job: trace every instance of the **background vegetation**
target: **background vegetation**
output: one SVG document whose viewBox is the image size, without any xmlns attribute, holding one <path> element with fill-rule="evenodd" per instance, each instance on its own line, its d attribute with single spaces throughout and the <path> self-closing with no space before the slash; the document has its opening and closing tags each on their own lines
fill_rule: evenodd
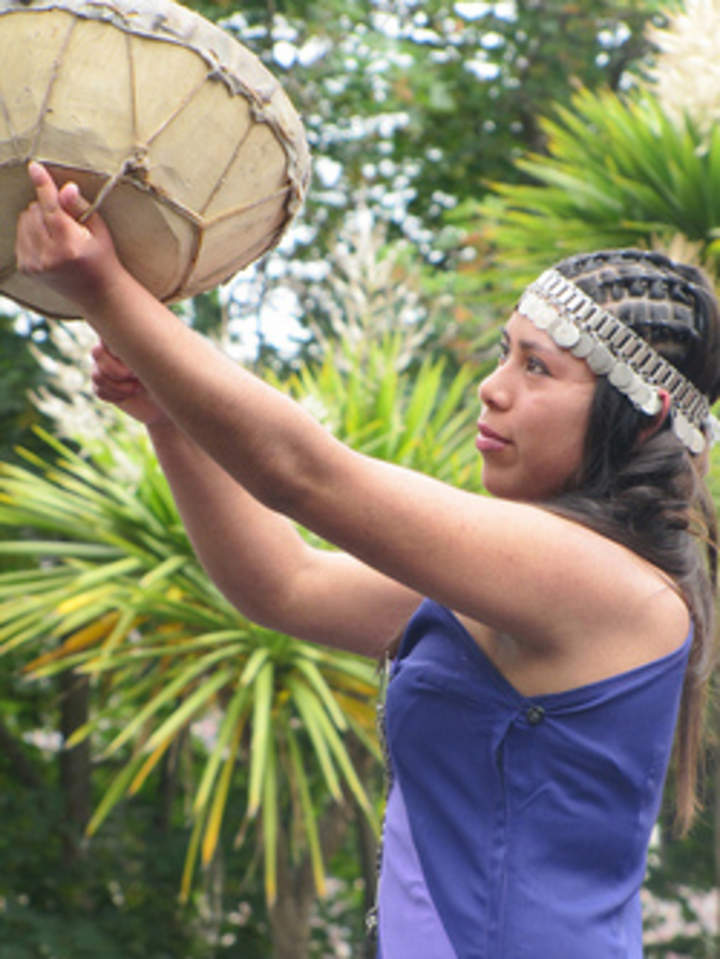
<svg viewBox="0 0 720 959">
<path fill-rule="evenodd" d="M 248 624 L 218 595 L 195 562 L 165 485 L 141 432 L 87 396 L 88 339 L 81 325 L 53 326 L 4 302 L 0 306 L 3 432 L 0 436 L 0 653 L 0 758 L 3 870 L 0 879 L 0 959 L 119 957 L 194 959 L 371 955 L 363 936 L 363 914 L 372 900 L 382 780 L 373 719 L 379 677 L 374 663 L 302 644 Z M 471 442 L 475 383 L 490 360 L 497 324 L 527 279 L 564 253 L 606 245 L 656 246 L 701 263 L 716 278 L 720 221 L 720 149 L 714 103 L 691 78 L 715 70 L 720 23 L 710 4 L 673 5 L 674 13 L 653 2 L 413 2 L 409 0 L 235 5 L 219 0 L 191 5 L 223 24 L 279 74 L 306 122 L 316 166 L 308 205 L 279 249 L 224 288 L 182 306 L 186 318 L 307 405 L 328 427 L 358 448 L 479 490 Z M 710 745 L 705 808 L 691 837 L 680 843 L 670 836 L 671 794 L 653 845 L 646 892 L 648 956 L 715 956 L 714 915 L 718 870 L 716 746 Z M 710 479 L 720 495 L 717 459 Z"/>
</svg>

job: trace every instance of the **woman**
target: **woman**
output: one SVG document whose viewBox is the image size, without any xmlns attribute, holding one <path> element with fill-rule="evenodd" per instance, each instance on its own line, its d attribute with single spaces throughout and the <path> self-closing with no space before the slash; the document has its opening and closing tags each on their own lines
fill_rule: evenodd
<svg viewBox="0 0 720 959">
<path fill-rule="evenodd" d="M 379 954 L 386 959 L 511 959 L 540 954 L 546 959 L 629 959 L 642 955 L 639 895 L 650 831 L 656 818 L 678 715 L 678 809 L 685 825 L 692 816 L 702 700 L 711 660 L 713 590 L 693 533 L 714 544 L 701 478 L 710 430 L 709 408 L 720 385 L 717 304 L 700 275 L 653 254 L 619 251 L 566 260 L 531 286 L 506 324 L 499 367 L 479 386 L 483 410 L 477 437 L 485 485 L 493 497 L 478 496 L 355 453 L 338 442 L 294 403 L 236 366 L 154 300 L 120 266 L 100 217 L 77 223 L 86 205 L 73 184 L 59 192 L 43 167 L 29 166 L 38 199 L 20 218 L 17 241 L 18 266 L 72 299 L 106 344 L 96 350 L 96 392 L 146 423 L 198 556 L 221 589 L 250 618 L 291 635 L 379 657 L 404 629 L 388 693 L 386 726 L 392 770 L 379 898 Z M 294 520 L 341 548 L 336 552 L 312 549 L 297 535 Z"/>
</svg>

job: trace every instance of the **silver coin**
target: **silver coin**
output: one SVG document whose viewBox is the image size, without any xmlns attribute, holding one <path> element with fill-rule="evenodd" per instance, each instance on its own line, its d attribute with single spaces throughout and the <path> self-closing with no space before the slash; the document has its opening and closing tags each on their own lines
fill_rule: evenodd
<svg viewBox="0 0 720 959">
<path fill-rule="evenodd" d="M 586 359 L 587 362 L 593 372 L 598 375 L 604 375 L 608 374 L 615 364 L 614 358 L 610 352 L 602 344 L 598 343 L 594 345 L 592 350 Z"/>
<path fill-rule="evenodd" d="M 562 319 L 560 322 L 549 330 L 550 335 L 554 342 L 560 347 L 564 349 L 568 349 L 574 346 L 580 338 L 580 332 L 575 325 Z"/>
<path fill-rule="evenodd" d="M 581 359 L 586 359 L 596 344 L 596 342 L 592 336 L 586 332 L 581 331 L 577 343 L 570 349 L 573 355 Z"/>
<path fill-rule="evenodd" d="M 608 375 L 609 381 L 619 390 L 624 391 L 632 385 L 633 379 L 633 374 L 631 368 L 626 364 L 617 360 Z"/>
<path fill-rule="evenodd" d="M 689 446 L 692 453 L 696 455 L 700 454 L 705 448 L 706 442 L 703 433 L 698 429 L 693 427 L 691 439 Z"/>
<path fill-rule="evenodd" d="M 662 402 L 656 390 L 649 388 L 650 392 L 648 398 L 639 405 L 643 412 L 650 416 L 656 415 L 662 408 Z"/>
<path fill-rule="evenodd" d="M 539 301 L 537 305 L 534 305 L 529 317 L 534 325 L 541 330 L 546 330 L 557 320 L 558 316 L 556 309 L 543 301 Z"/>
<path fill-rule="evenodd" d="M 676 411 L 674 412 L 672 425 L 673 431 L 678 438 L 682 441 L 684 445 L 689 446 L 690 440 L 690 425 L 685 418 L 680 412 Z"/>
<path fill-rule="evenodd" d="M 625 392 L 637 408 L 642 409 L 643 405 L 649 402 L 654 394 L 652 388 L 647 384 L 634 372 L 632 382 Z"/>
</svg>

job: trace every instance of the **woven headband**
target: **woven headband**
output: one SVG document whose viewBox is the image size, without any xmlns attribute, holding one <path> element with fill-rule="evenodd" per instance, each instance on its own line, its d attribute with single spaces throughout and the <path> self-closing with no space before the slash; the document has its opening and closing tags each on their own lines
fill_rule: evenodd
<svg viewBox="0 0 720 959">
<path fill-rule="evenodd" d="M 718 424 L 711 415 L 707 398 L 681 373 L 626 324 L 597 304 L 574 283 L 553 268 L 546 271 L 529 286 L 521 298 L 517 308 L 537 328 L 547 333 L 556 345 L 584 360 L 595 374 L 604 375 L 638 409 L 652 417 L 663 407 L 657 390 L 666 390 L 671 399 L 672 430 L 691 453 L 698 454 L 704 450 L 709 434 L 711 441 L 717 438 Z"/>
</svg>

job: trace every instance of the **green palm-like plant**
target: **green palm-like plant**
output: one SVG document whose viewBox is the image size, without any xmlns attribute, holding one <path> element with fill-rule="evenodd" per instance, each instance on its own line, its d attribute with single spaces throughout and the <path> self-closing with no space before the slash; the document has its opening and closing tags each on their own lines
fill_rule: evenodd
<svg viewBox="0 0 720 959">
<path fill-rule="evenodd" d="M 41 435 L 54 455 L 42 459 L 24 450 L 26 465 L 0 464 L 0 524 L 16 534 L 0 544 L 0 551 L 24 566 L 0 576 L 0 653 L 25 649 L 35 657 L 25 666 L 29 676 L 44 677 L 70 668 L 95 678 L 96 708 L 91 720 L 73 734 L 69 747 L 89 736 L 102 745 L 101 757 L 121 759 L 119 771 L 101 799 L 87 828 L 92 834 L 120 799 L 137 791 L 192 722 L 219 710 L 216 733 L 197 783 L 192 806 L 193 829 L 181 888 L 187 896 L 198 857 L 206 864 L 212 859 L 240 765 L 247 763 L 245 824 L 258 821 L 264 854 L 266 895 L 270 904 L 276 897 L 281 809 L 290 808 L 294 817 L 289 832 L 310 860 L 318 893 L 325 888 L 320 822 L 323 808 L 350 795 L 376 830 L 379 814 L 354 761 L 358 747 L 379 760 L 374 731 L 377 664 L 342 651 L 315 646 L 254 626 L 233 609 L 208 580 L 193 555 L 163 477 L 146 443 L 124 438 L 118 426 L 108 444 L 82 456 L 47 433 Z M 286 386 L 299 399 L 326 413 L 331 427 L 356 447 L 467 486 L 477 486 L 476 454 L 471 443 L 473 408 L 461 406 L 473 375 L 466 368 L 446 384 L 442 360 L 426 360 L 412 376 L 397 372 L 404 338 L 388 335 L 382 343 L 338 347 L 343 363 L 330 351 L 315 370 L 304 366 Z M 134 484 L 112 472 L 118 453 L 137 466 L 139 478 Z"/>
<path fill-rule="evenodd" d="M 355 448 L 375 457 L 425 472 L 447 482 L 479 489 L 478 459 L 468 440 L 475 411 L 465 403 L 473 382 L 479 376 L 476 368 L 466 365 L 448 379 L 445 359 L 426 357 L 415 372 L 399 369 L 396 360 L 403 354 L 403 336 L 389 334 L 378 342 L 367 340 L 358 343 L 341 340 L 334 352 L 328 351 L 318 366 L 304 366 L 287 380 L 286 387 L 293 396 L 305 404 L 338 435 Z"/>
<path fill-rule="evenodd" d="M 267 900 L 274 901 L 279 771 L 280 761 L 297 796 L 318 890 L 325 887 L 315 811 L 310 796 L 308 762 L 318 766 L 329 794 L 340 802 L 343 784 L 375 825 L 375 810 L 353 766 L 343 738 L 351 728 L 371 751 L 375 666 L 349 654 L 315 647 L 259 628 L 243 619 L 211 585 L 192 554 L 164 482 L 147 451 L 141 482 L 135 490 L 47 434 L 42 436 L 58 455 L 50 462 L 24 452 L 31 466 L 0 465 L 0 522 L 7 528 L 30 528 L 54 538 L 5 540 L 0 552 L 41 562 L 0 576 L 0 653 L 26 646 L 45 649 L 25 669 L 36 678 L 69 668 L 104 679 L 101 708 L 66 744 L 71 747 L 115 718 L 100 758 L 116 755 L 129 743 L 131 751 L 95 811 L 87 830 L 93 834 L 121 796 L 137 791 L 187 724 L 219 704 L 224 712 L 194 798 L 194 827 L 182 887 L 186 895 L 201 839 L 204 862 L 214 855 L 234 767 L 239 758 L 245 725 L 251 726 L 246 817 L 251 820 L 261 811 L 265 850 Z M 292 719 L 299 719 L 303 732 L 294 732 Z"/>
<path fill-rule="evenodd" d="M 565 255 L 596 248 L 620 246 L 656 247 L 669 244 L 677 233 L 696 244 L 701 258 L 716 272 L 720 259 L 720 130 L 716 127 L 706 134 L 688 117 L 677 122 L 666 115 L 650 89 L 622 96 L 609 92 L 578 91 L 570 108 L 556 107 L 557 119 L 542 121 L 547 140 L 547 155 L 533 155 L 517 160 L 517 166 L 535 182 L 521 184 L 493 183 L 493 193 L 477 211 L 486 224 L 485 238 L 491 240 L 500 265 L 496 273 L 506 291 L 509 279 L 514 290 L 524 286 L 537 272 Z"/>
</svg>

